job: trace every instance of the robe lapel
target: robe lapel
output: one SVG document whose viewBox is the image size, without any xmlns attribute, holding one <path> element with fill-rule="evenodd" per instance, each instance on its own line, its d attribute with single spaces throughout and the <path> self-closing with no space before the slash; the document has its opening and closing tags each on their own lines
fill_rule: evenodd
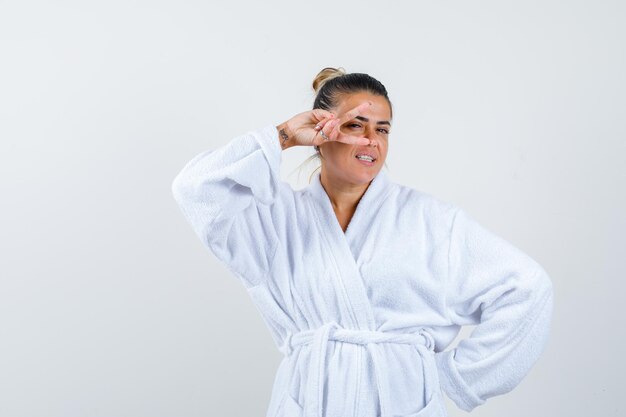
<svg viewBox="0 0 626 417">
<path fill-rule="evenodd" d="M 368 218 L 377 215 L 377 211 L 391 187 L 386 173 L 382 169 L 371 182 L 366 191 L 360 200 L 344 234 L 333 210 L 330 200 L 320 181 L 320 172 L 316 173 L 312 182 L 306 189 L 313 204 L 312 208 L 317 217 L 320 232 L 327 241 L 329 251 L 328 255 L 332 257 L 337 267 L 337 277 L 339 285 L 345 293 L 348 307 L 353 314 L 352 320 L 355 327 L 360 329 L 377 330 L 370 302 L 359 270 L 361 255 L 356 249 L 356 240 L 367 239 L 367 231 L 362 229 Z"/>
</svg>

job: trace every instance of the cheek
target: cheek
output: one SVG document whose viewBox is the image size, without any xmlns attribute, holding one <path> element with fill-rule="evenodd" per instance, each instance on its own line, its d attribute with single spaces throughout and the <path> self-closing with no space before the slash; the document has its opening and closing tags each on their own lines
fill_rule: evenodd
<svg viewBox="0 0 626 417">
<path fill-rule="evenodd" d="M 384 139 L 380 139 L 378 142 L 379 151 L 380 153 L 384 153 L 386 154 L 388 150 L 388 142 Z"/>
<path fill-rule="evenodd" d="M 345 149 L 342 149 L 341 144 L 342 143 L 335 142 L 325 145 L 325 149 L 321 151 L 323 152 L 325 151 L 324 155 L 328 162 L 336 163 L 340 163 L 345 160 L 348 154 Z"/>
<path fill-rule="evenodd" d="M 352 148 L 350 145 L 340 142 L 335 142 L 331 145 L 333 145 L 333 151 L 334 159 L 339 160 L 345 159 L 349 157 L 350 156 L 352 152 Z"/>
</svg>

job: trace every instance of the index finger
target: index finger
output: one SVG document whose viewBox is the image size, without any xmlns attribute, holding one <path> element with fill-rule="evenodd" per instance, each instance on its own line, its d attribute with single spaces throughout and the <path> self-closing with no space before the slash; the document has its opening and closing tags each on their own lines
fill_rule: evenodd
<svg viewBox="0 0 626 417">
<path fill-rule="evenodd" d="M 364 102 L 343 114 L 338 120 L 336 123 L 341 124 L 355 117 L 361 113 L 365 109 L 369 108 L 372 103 L 368 101 L 369 102 Z"/>
</svg>

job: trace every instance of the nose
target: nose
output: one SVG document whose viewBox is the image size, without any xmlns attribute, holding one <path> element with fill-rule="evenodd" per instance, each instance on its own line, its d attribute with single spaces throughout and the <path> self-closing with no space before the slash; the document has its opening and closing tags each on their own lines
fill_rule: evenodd
<svg viewBox="0 0 626 417">
<path fill-rule="evenodd" d="M 376 138 L 375 132 L 371 129 L 368 126 L 368 130 L 364 136 L 370 140 L 370 144 L 367 146 L 377 147 L 378 145 L 378 141 Z"/>
</svg>

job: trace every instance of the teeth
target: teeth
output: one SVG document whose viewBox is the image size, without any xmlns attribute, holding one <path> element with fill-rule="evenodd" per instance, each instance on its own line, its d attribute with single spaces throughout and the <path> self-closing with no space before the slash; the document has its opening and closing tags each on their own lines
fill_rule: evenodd
<svg viewBox="0 0 626 417">
<path fill-rule="evenodd" d="M 372 162 L 373 160 L 374 159 L 370 156 L 364 155 L 357 155 L 356 158 L 362 160 L 366 160 Z"/>
</svg>

